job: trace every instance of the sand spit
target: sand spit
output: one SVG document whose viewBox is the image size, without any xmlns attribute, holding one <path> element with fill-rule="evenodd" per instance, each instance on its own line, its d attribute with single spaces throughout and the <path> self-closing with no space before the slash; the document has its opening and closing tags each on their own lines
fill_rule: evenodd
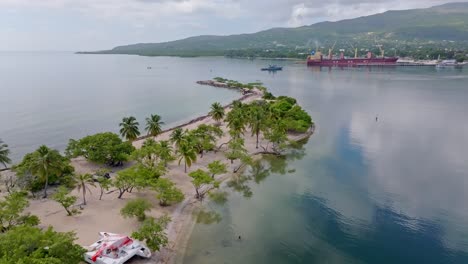
<svg viewBox="0 0 468 264">
<path fill-rule="evenodd" d="M 154 254 L 151 260 L 134 259 L 131 263 L 179 263 L 184 252 L 192 229 L 195 223 L 193 219 L 194 211 L 201 204 L 194 198 L 195 190 L 188 175 L 184 171 L 183 165 L 179 166 L 176 161 L 168 164 L 168 173 L 164 177 L 170 178 L 185 195 L 185 200 L 178 204 L 166 207 L 160 206 L 154 192 L 149 190 L 141 191 L 135 190 L 131 193 L 126 193 L 121 200 L 117 198 L 118 193 L 112 189 L 99 200 L 99 187 L 91 187 L 91 193 L 87 195 L 87 206 L 76 205 L 81 209 L 81 214 L 72 217 L 68 216 L 58 203 L 50 199 L 31 200 L 27 211 L 40 217 L 42 227 L 53 226 L 58 232 L 75 231 L 78 238 L 76 242 L 82 246 L 91 245 L 98 237 L 98 232 L 105 231 L 116 233 L 130 234 L 139 227 L 136 219 L 125 219 L 120 214 L 120 210 L 129 200 L 139 197 L 145 198 L 154 205 L 152 210 L 147 215 L 157 217 L 167 214 L 172 220 L 166 230 L 169 240 L 169 246 Z M 206 153 L 196 161 L 188 171 L 192 171 L 201 168 L 206 168 L 207 164 L 215 160 L 220 160 L 228 166 L 229 173 L 217 176 L 219 180 L 226 180 L 232 173 L 233 169 L 240 165 L 238 160 L 232 164 L 223 156 L 227 146 L 223 146 L 217 153 L 212 152 Z M 155 140 L 168 140 L 172 131 L 177 128 L 194 129 L 203 124 L 212 125 L 216 122 L 208 115 L 203 115 L 188 122 L 166 130 L 155 138 Z M 105 166 L 92 163 L 82 158 L 71 159 L 77 173 L 92 173 L 101 168 L 106 168 Z M 249 130 L 245 134 L 245 147 L 252 155 L 260 152 L 261 148 L 255 149 L 255 137 L 251 136 Z M 252 93 L 242 96 L 239 100 L 246 103 L 261 99 L 263 92 L 254 88 Z M 311 127 L 308 132 L 301 134 L 289 135 L 291 140 L 299 141 L 308 137 L 314 132 L 315 127 Z M 219 139 L 218 145 L 229 141 L 228 128 L 224 125 L 220 125 L 225 133 L 223 137 Z M 133 142 L 135 148 L 140 148 L 147 137 L 143 137 Z M 111 170 L 111 176 L 115 175 L 116 171 L 132 165 L 128 163 L 123 167 L 117 168 L 107 168 Z M 76 195 L 81 204 L 81 193 L 73 189 L 72 194 Z M 230 111 L 231 105 L 225 105 L 226 111 Z M 268 143 L 261 138 L 261 145 Z"/>
</svg>

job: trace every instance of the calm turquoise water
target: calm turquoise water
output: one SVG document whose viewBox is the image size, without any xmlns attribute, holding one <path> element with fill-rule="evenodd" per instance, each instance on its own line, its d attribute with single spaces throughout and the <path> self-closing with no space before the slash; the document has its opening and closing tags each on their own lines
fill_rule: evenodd
<svg viewBox="0 0 468 264">
<path fill-rule="evenodd" d="M 243 81 L 263 81 L 274 93 L 294 96 L 311 114 L 317 124 L 316 133 L 305 144 L 290 152 L 286 159 L 266 159 L 226 186 L 227 200 L 224 204 L 210 202 L 206 204 L 207 212 L 218 215 L 211 224 L 201 223 L 196 225 L 183 263 L 464 263 L 468 263 L 468 92 L 468 68 L 463 71 L 415 68 L 383 69 L 313 69 L 289 62 L 234 60 L 219 58 L 151 58 L 131 56 L 18 53 L 0 53 L 0 137 L 10 144 L 15 161 L 42 143 L 62 150 L 70 139 L 102 131 L 118 131 L 118 124 L 123 116 L 135 115 L 142 124 L 145 116 L 158 112 L 169 125 L 206 112 L 213 101 L 229 102 L 239 95 L 231 91 L 196 85 L 194 81 L 220 76 Z M 260 67 L 273 63 L 285 65 L 284 71 L 274 74 L 259 71 Z"/>
</svg>

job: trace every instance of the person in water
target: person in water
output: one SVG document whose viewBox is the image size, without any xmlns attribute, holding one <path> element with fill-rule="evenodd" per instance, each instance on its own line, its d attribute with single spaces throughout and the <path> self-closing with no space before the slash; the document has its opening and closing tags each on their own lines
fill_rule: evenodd
<svg viewBox="0 0 468 264">
<path fill-rule="evenodd" d="M 376 123 L 378 120 L 378 116 L 376 116 L 375 119 Z"/>
</svg>

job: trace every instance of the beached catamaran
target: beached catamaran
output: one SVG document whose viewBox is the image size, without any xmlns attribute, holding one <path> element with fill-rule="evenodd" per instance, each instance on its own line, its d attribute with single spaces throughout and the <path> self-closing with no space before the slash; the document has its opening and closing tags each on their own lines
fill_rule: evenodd
<svg viewBox="0 0 468 264">
<path fill-rule="evenodd" d="M 136 255 L 145 258 L 151 258 L 151 251 L 140 242 L 125 235 L 103 232 L 99 232 L 100 239 L 89 247 L 90 251 L 86 252 L 84 256 L 86 262 L 94 264 L 122 264 L 129 260 Z"/>
</svg>

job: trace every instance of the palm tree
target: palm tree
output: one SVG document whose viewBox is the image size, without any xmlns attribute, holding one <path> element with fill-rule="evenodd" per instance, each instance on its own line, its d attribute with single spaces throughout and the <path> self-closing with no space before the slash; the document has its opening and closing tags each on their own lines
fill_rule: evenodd
<svg viewBox="0 0 468 264">
<path fill-rule="evenodd" d="M 179 147 L 183 139 L 184 139 L 185 133 L 182 129 L 183 128 L 177 128 L 171 133 L 170 137 L 170 141 L 176 145 L 176 147 Z"/>
<path fill-rule="evenodd" d="M 0 139 L 0 162 L 6 169 L 7 165 L 5 165 L 11 163 L 11 159 L 8 157 L 10 153 L 10 150 L 8 149 L 8 145 L 6 144 Z"/>
<path fill-rule="evenodd" d="M 259 135 L 260 133 L 266 126 L 267 119 L 265 113 L 264 109 L 263 107 L 258 105 L 254 105 L 249 109 L 248 116 L 248 120 L 249 126 L 252 132 L 252 136 L 256 134 L 256 147 L 258 150 L 259 139 Z"/>
<path fill-rule="evenodd" d="M 178 150 L 179 156 L 179 166 L 183 159 L 184 161 L 184 171 L 187 172 L 187 166 L 191 168 L 192 163 L 196 161 L 197 157 L 196 152 L 193 146 L 190 141 L 186 140 L 182 140 L 180 143 Z"/>
<path fill-rule="evenodd" d="M 90 185 L 94 187 L 95 187 L 95 184 L 93 180 L 92 175 L 88 174 L 78 174 L 80 175 L 75 175 L 76 185 L 76 187 L 78 191 L 82 191 L 83 197 L 83 205 L 86 205 L 86 192 L 87 190 L 91 193 L 89 186 Z"/>
<path fill-rule="evenodd" d="M 51 149 L 44 145 L 41 145 L 34 153 L 32 158 L 31 167 L 31 172 L 41 178 L 45 180 L 44 193 L 43 198 L 47 198 L 47 192 L 49 176 L 54 173 L 60 173 L 62 169 L 63 161 L 62 163 L 62 158 L 60 154 L 57 150 Z"/>
<path fill-rule="evenodd" d="M 227 115 L 225 120 L 227 123 L 228 128 L 230 129 L 230 133 L 233 138 L 238 138 L 244 133 L 245 129 L 246 118 L 242 110 L 238 109 L 232 109 Z"/>
<path fill-rule="evenodd" d="M 164 122 L 161 121 L 161 117 L 159 115 L 155 114 L 147 118 L 146 119 L 146 124 L 147 124 L 145 129 L 148 131 L 148 135 L 150 135 L 154 137 L 162 133 L 161 125 L 164 125 Z"/>
<path fill-rule="evenodd" d="M 173 160 L 174 160 L 172 147 L 168 141 L 164 140 L 157 142 L 157 148 L 156 146 L 157 151 L 156 155 L 157 154 L 162 162 L 163 162 L 165 167 L 167 166 L 167 162 Z"/>
<path fill-rule="evenodd" d="M 225 114 L 225 110 L 223 106 L 218 102 L 216 102 L 211 105 L 211 110 L 209 113 L 210 116 L 219 124 L 222 119 L 224 118 Z"/>
<path fill-rule="evenodd" d="M 128 140 L 131 141 L 135 140 L 140 134 L 139 129 L 138 130 L 139 123 L 137 122 L 135 117 L 131 116 L 129 117 L 124 117 L 119 125 L 121 127 L 120 132 L 120 134 Z"/>
</svg>

